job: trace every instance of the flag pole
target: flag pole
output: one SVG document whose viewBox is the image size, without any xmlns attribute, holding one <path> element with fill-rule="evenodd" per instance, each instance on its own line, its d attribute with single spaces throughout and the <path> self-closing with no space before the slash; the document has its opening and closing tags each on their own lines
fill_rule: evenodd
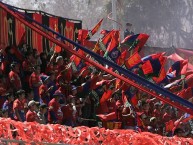
<svg viewBox="0 0 193 145">
<path fill-rule="evenodd" d="M 117 13 L 116 4 L 117 0 L 112 0 L 112 17 L 114 21 L 113 22 L 113 29 L 117 30 L 117 22 L 116 24 L 117 20 Z"/>
</svg>

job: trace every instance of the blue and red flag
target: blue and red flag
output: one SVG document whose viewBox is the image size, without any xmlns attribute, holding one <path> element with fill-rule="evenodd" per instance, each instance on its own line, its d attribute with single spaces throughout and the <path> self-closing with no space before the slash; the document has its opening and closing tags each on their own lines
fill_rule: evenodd
<svg viewBox="0 0 193 145">
<path fill-rule="evenodd" d="M 157 53 L 159 54 L 154 54 L 147 57 L 143 58 L 142 59 L 144 63 L 142 65 L 142 67 L 141 67 L 144 74 L 145 75 L 153 74 L 155 76 L 159 76 L 160 72 L 164 65 L 166 59 L 167 58 L 162 55 L 165 53 Z"/>
<path fill-rule="evenodd" d="M 152 78 L 154 82 L 156 82 L 158 84 L 163 81 L 166 77 L 166 71 L 164 65 L 162 65 L 162 67 L 160 71 L 160 73 L 158 77 L 154 77 Z M 167 58 L 165 56 L 165 62 Z M 165 63 L 164 61 L 163 63 Z"/>
<path fill-rule="evenodd" d="M 112 37 L 110 42 L 104 55 L 104 57 L 114 62 L 117 62 L 119 57 L 120 57 L 121 53 L 119 46 L 119 31 L 115 31 L 113 37 Z"/>
<path fill-rule="evenodd" d="M 153 54 L 146 56 L 141 59 L 143 63 L 142 63 L 141 67 L 144 74 L 146 75 L 154 73 L 157 74 L 159 73 L 162 67 L 163 63 L 165 60 L 163 56 L 165 53 L 165 52 L 163 53 L 159 53 Z"/>
<path fill-rule="evenodd" d="M 144 46 L 149 37 L 149 35 L 141 33 L 140 34 L 130 35 L 125 38 L 121 43 L 122 45 L 126 45 L 129 46 L 129 51 L 132 50 L 134 50 L 134 52 L 138 51 L 139 52 L 143 46 Z"/>
<path fill-rule="evenodd" d="M 135 52 L 134 54 L 127 59 L 125 61 L 125 65 L 127 69 L 131 69 L 135 67 L 136 66 L 137 66 L 141 63 L 142 63 L 141 57 L 138 52 Z"/>
<path fill-rule="evenodd" d="M 175 76 L 173 77 L 177 77 L 181 75 L 185 75 L 188 67 L 188 60 L 179 60 L 181 61 L 177 61 L 169 68 L 168 73 L 169 74 L 175 71 Z"/>
</svg>

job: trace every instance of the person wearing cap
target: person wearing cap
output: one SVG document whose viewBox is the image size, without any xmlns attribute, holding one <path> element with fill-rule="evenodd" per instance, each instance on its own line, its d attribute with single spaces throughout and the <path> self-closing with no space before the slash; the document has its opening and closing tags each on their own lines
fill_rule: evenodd
<svg viewBox="0 0 193 145">
<path fill-rule="evenodd" d="M 39 101 L 39 95 L 38 90 L 39 92 L 39 88 L 42 84 L 42 81 L 40 77 L 40 67 L 39 66 L 35 66 L 34 69 L 34 70 L 29 79 L 29 84 L 30 88 L 32 88 L 34 92 L 34 99 L 35 101 Z"/>
<path fill-rule="evenodd" d="M 48 104 L 50 100 L 50 93 L 49 95 L 50 92 L 53 88 L 53 86 L 51 86 L 48 88 L 47 86 L 49 82 L 50 77 L 48 76 L 41 76 L 41 77 L 43 84 L 39 87 L 39 91 L 40 103 L 43 103 Z"/>
<path fill-rule="evenodd" d="M 11 66 L 11 71 L 9 73 L 9 79 L 10 81 L 12 86 L 11 86 L 13 89 L 13 91 L 17 91 L 21 89 L 22 87 L 21 79 L 19 75 L 20 71 L 19 68 L 19 64 L 15 63 L 12 63 Z"/>
<path fill-rule="evenodd" d="M 63 115 L 62 111 L 61 110 L 61 106 L 59 102 L 61 98 L 63 95 L 61 92 L 58 91 L 57 90 L 53 96 L 54 97 L 49 103 L 48 108 L 49 106 L 48 115 L 48 122 L 51 123 L 58 123 L 58 124 L 62 123 Z"/>
<path fill-rule="evenodd" d="M 31 100 L 28 104 L 28 108 L 29 108 L 28 112 L 26 114 L 26 121 L 29 122 L 34 122 L 35 121 L 39 123 L 41 122 L 38 117 L 36 111 L 36 102 L 33 100 Z"/>
<path fill-rule="evenodd" d="M 48 110 L 48 109 L 47 105 L 43 103 L 43 105 L 42 103 L 39 107 L 39 110 L 37 114 L 39 118 L 41 124 L 46 124 L 47 122 L 46 114 Z"/>
<path fill-rule="evenodd" d="M 9 118 L 14 119 L 13 114 L 13 104 L 14 98 L 12 94 L 10 93 L 9 93 L 5 94 L 5 96 L 6 100 L 3 105 L 2 110 L 7 110 L 8 112 L 8 117 L 11 117 Z"/>
<path fill-rule="evenodd" d="M 14 118 L 15 120 L 23 122 L 25 121 L 25 117 L 24 104 L 23 102 L 25 98 L 25 92 L 24 90 L 20 90 L 16 92 L 17 99 L 13 102 L 13 106 Z"/>
<path fill-rule="evenodd" d="M 134 35 L 134 32 L 131 31 L 132 24 L 130 23 L 126 23 L 126 30 L 124 32 L 124 38 L 125 38 L 129 35 Z"/>
</svg>

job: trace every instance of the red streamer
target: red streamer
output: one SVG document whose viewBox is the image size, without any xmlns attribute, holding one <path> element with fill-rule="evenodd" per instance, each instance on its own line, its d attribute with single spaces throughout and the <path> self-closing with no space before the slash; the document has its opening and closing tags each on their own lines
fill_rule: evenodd
<svg viewBox="0 0 193 145">
<path fill-rule="evenodd" d="M 157 145 L 168 144 L 172 145 L 185 144 L 193 144 L 193 139 L 188 138 L 170 137 L 165 137 L 147 132 L 143 132 L 139 133 L 133 130 L 121 130 L 117 129 L 111 130 L 96 127 L 90 128 L 83 126 L 78 127 L 74 128 L 57 124 L 51 124 L 45 125 L 39 124 L 35 122 L 23 122 L 25 123 L 15 121 L 10 119 L 0 118 L 0 136 L 5 139 L 12 139 L 21 140 L 27 143 L 31 143 L 34 142 L 38 144 L 41 144 L 46 142 L 53 143 L 77 144 L 116 144 L 125 145 L 129 144 L 138 145 L 138 144 L 143 145 Z"/>
</svg>

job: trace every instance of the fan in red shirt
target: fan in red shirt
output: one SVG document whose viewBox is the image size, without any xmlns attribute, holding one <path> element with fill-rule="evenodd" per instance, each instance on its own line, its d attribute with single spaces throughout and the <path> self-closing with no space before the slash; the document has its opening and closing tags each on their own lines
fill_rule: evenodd
<svg viewBox="0 0 193 145">
<path fill-rule="evenodd" d="M 21 89 L 22 87 L 21 80 L 19 76 L 19 72 L 20 72 L 19 68 L 19 64 L 15 63 L 12 63 L 11 66 L 11 71 L 9 73 L 9 78 L 14 91 L 17 91 Z"/>
<path fill-rule="evenodd" d="M 58 91 L 59 89 L 62 93 L 63 94 L 66 96 L 69 96 L 71 91 L 71 85 L 67 79 L 68 78 L 69 79 L 70 78 L 71 80 L 71 76 L 66 75 L 68 74 L 68 70 L 64 70 L 62 71 L 61 71 L 59 75 L 58 74 L 56 81 L 57 81 L 58 89 L 59 87 Z"/>
<path fill-rule="evenodd" d="M 48 118 L 49 123 L 55 123 L 59 124 L 62 123 L 63 115 L 62 110 L 61 112 L 61 107 L 59 103 L 60 100 L 63 95 L 61 92 L 58 91 L 57 90 L 53 96 L 54 98 L 50 101 L 48 107 L 49 105 Z"/>
<path fill-rule="evenodd" d="M 50 93 L 49 95 L 50 91 L 54 88 L 53 87 L 52 85 L 49 89 L 47 86 L 50 78 L 49 76 L 41 76 L 42 81 L 43 83 L 39 88 L 40 103 L 44 103 L 48 105 L 48 104 L 50 100 Z"/>
<path fill-rule="evenodd" d="M 29 84 L 32 89 L 33 89 L 34 93 L 34 99 L 35 101 L 39 101 L 39 88 L 42 84 L 42 81 L 40 77 L 40 67 L 39 66 L 35 66 L 34 68 L 35 70 L 34 71 L 31 75 L 29 79 Z"/>
<path fill-rule="evenodd" d="M 26 121 L 28 122 L 32 122 L 36 121 L 36 122 L 40 123 L 40 121 L 38 117 L 36 111 L 35 113 L 35 108 L 36 102 L 33 100 L 31 100 L 28 104 L 28 108 L 29 108 L 28 112 L 26 114 Z"/>
<path fill-rule="evenodd" d="M 25 120 L 25 118 L 24 105 L 23 101 L 25 98 L 25 92 L 24 90 L 20 90 L 16 92 L 17 99 L 13 102 L 13 106 L 14 118 L 15 120 L 24 122 Z"/>
</svg>

